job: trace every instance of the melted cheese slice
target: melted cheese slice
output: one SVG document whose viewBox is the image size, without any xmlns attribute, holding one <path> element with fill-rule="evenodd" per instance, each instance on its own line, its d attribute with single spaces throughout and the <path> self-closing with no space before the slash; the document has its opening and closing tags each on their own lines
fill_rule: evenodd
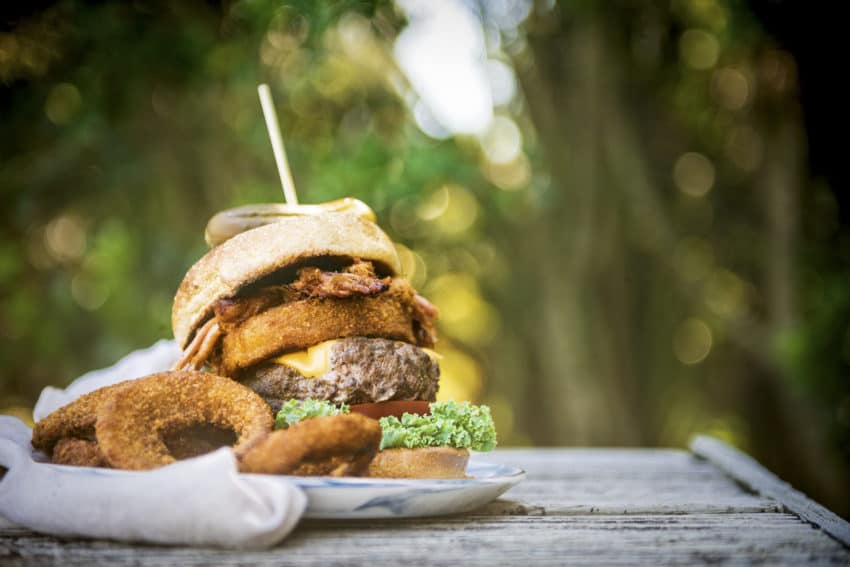
<svg viewBox="0 0 850 567">
<path fill-rule="evenodd" d="M 334 345 L 339 340 L 329 340 L 317 344 L 304 350 L 294 351 L 270 360 L 274 363 L 289 366 L 297 371 L 305 377 L 317 377 L 330 372 L 330 355 Z M 433 361 L 438 361 L 444 357 L 438 353 L 428 348 L 421 348 Z"/>
</svg>

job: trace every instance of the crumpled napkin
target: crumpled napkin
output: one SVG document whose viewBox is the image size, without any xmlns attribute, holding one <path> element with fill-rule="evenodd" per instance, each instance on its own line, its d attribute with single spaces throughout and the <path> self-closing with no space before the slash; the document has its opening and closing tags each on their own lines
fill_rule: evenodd
<svg viewBox="0 0 850 567">
<path fill-rule="evenodd" d="M 54 411 L 83 395 L 98 389 L 115 383 L 169 370 L 178 359 L 181 353 L 175 341 L 162 339 L 147 349 L 136 350 L 109 367 L 88 372 L 75 380 L 64 390 L 48 386 L 43 389 L 33 409 L 33 419 L 38 422 Z"/>
<path fill-rule="evenodd" d="M 30 447 L 31 429 L 12 416 L 0 416 L 0 465 L 9 469 L 0 481 L 0 516 L 33 530 L 54 535 L 105 538 L 126 541 L 242 548 L 264 548 L 279 542 L 296 526 L 307 505 L 306 495 L 298 487 L 282 478 L 239 474 L 233 452 L 227 448 L 150 471 L 120 471 L 59 466 L 41 462 L 41 455 Z M 64 391 L 48 387 L 42 394 L 33 413 L 38 420 L 83 394 L 109 384 L 167 369 L 177 357 L 176 348 L 171 341 L 161 341 L 148 349 L 134 352 L 111 367 L 83 375 Z"/>
</svg>

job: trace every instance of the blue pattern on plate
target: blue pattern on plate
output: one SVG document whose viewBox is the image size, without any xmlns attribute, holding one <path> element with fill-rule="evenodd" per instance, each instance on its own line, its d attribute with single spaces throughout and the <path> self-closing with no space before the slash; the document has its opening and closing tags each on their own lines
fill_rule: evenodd
<svg viewBox="0 0 850 567">
<path fill-rule="evenodd" d="M 307 493 L 309 500 L 307 517 L 340 519 L 393 518 L 433 516 L 465 512 L 485 505 L 526 477 L 523 470 L 506 466 L 472 462 L 467 470 L 469 477 L 465 479 L 382 479 L 360 478 L 282 477 L 294 482 Z"/>
<path fill-rule="evenodd" d="M 340 519 L 393 518 L 435 516 L 465 512 L 487 504 L 525 478 L 525 472 L 518 468 L 472 461 L 467 468 L 468 479 L 402 479 L 303 477 L 276 475 L 262 475 L 286 482 L 292 482 L 304 490 L 309 499 L 306 517 Z M 147 474 L 151 471 L 132 471 L 47 464 L 52 467 L 61 467 L 66 473 L 99 476 Z"/>
</svg>

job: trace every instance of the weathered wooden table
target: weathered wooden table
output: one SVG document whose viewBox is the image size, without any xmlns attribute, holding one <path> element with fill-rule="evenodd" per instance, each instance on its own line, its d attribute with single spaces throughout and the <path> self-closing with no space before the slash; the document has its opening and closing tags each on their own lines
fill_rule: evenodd
<svg viewBox="0 0 850 567">
<path fill-rule="evenodd" d="M 303 522 L 290 537 L 272 551 L 246 551 L 159 547 L 84 540 L 63 540 L 15 528 L 0 529 L 0 564 L 61 563 L 66 566 L 99 564 L 182 565 L 273 565 L 376 565 L 405 563 L 410 565 L 593 564 L 701 564 L 705 563 L 850 564 L 850 525 L 774 477 L 750 458 L 712 438 L 696 438 L 690 450 L 554 449 L 498 450 L 487 460 L 523 467 L 529 477 L 498 500 L 478 512 L 456 517 L 407 520 L 340 522 Z"/>
</svg>

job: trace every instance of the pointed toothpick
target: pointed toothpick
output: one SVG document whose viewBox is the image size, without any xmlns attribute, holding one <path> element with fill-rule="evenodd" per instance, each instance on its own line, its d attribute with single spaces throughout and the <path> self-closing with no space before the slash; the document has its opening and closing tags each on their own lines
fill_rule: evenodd
<svg viewBox="0 0 850 567">
<path fill-rule="evenodd" d="M 290 205 L 297 205 L 298 201 L 294 183 L 292 177 L 287 159 L 283 141 L 269 86 L 265 83 L 258 86 L 259 96 L 278 170 L 281 181 L 286 202 Z"/>
</svg>

